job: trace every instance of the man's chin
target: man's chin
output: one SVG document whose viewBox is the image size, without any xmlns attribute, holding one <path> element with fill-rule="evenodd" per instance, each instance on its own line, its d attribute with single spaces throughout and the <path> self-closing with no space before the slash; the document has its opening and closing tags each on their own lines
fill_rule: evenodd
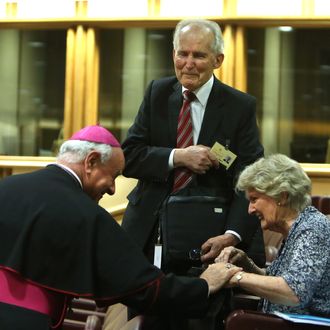
<svg viewBox="0 0 330 330">
<path fill-rule="evenodd" d="M 183 86 L 189 90 L 192 91 L 196 90 L 199 86 L 198 85 L 196 82 L 192 81 L 187 82 L 185 81 L 186 82 L 182 83 Z"/>
<path fill-rule="evenodd" d="M 195 76 L 191 76 L 187 77 L 186 76 L 182 78 L 180 82 L 184 87 L 190 90 L 194 90 L 198 88 L 199 87 L 199 83 L 198 80 Z"/>
</svg>

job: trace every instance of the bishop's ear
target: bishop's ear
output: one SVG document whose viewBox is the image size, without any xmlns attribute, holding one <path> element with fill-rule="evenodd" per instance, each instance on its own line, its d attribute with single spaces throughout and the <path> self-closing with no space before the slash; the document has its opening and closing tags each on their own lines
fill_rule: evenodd
<svg viewBox="0 0 330 330">
<path fill-rule="evenodd" d="M 99 164 L 100 160 L 100 155 L 98 152 L 94 151 L 93 151 L 89 153 L 85 159 L 84 163 L 85 169 L 88 173 L 89 172 Z"/>
</svg>

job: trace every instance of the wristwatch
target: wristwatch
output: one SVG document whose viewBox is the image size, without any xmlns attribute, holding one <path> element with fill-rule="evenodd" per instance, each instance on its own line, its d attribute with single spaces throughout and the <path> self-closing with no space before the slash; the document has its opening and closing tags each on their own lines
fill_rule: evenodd
<svg viewBox="0 0 330 330">
<path fill-rule="evenodd" d="M 237 274 L 235 277 L 237 281 L 237 282 L 238 287 L 241 279 L 242 279 L 243 275 L 244 272 L 242 271 L 238 273 Z"/>
</svg>

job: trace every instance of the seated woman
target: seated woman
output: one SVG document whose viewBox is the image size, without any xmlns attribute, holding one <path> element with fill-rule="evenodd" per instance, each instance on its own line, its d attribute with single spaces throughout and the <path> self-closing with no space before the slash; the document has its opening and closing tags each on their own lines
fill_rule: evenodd
<svg viewBox="0 0 330 330">
<path fill-rule="evenodd" d="M 330 318 L 330 222 L 328 218 L 311 205 L 310 193 L 311 189 L 311 181 L 298 163 L 282 154 L 277 154 L 260 159 L 248 167 L 241 173 L 236 186 L 237 190 L 244 191 L 249 201 L 249 213 L 254 213 L 260 220 L 263 229 L 268 229 L 283 234 L 283 244 L 277 257 L 267 269 L 260 269 L 248 258 L 244 252 L 234 247 L 226 247 L 217 258 L 216 262 L 223 261 L 238 265 L 243 268 L 243 272 L 234 275 L 230 281 L 230 286 L 238 286 L 262 298 L 262 311 L 267 312 L 278 311 L 288 313 L 311 314 Z"/>
</svg>

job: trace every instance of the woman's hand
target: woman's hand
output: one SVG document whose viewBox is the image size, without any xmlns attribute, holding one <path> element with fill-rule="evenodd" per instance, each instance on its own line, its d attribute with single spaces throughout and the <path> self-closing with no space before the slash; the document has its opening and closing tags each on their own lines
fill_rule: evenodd
<svg viewBox="0 0 330 330">
<path fill-rule="evenodd" d="M 224 248 L 219 255 L 215 260 L 216 263 L 219 262 L 231 263 L 243 268 L 243 270 L 247 272 L 254 273 L 262 275 L 264 274 L 264 270 L 260 269 L 253 261 L 253 260 L 249 258 L 245 252 L 232 246 L 231 246 Z"/>
<path fill-rule="evenodd" d="M 231 263 L 237 265 L 244 263 L 244 262 L 248 257 L 245 252 L 241 250 L 234 247 L 234 246 L 230 246 L 224 248 L 219 255 L 215 260 L 215 262 L 220 262 Z"/>
</svg>

